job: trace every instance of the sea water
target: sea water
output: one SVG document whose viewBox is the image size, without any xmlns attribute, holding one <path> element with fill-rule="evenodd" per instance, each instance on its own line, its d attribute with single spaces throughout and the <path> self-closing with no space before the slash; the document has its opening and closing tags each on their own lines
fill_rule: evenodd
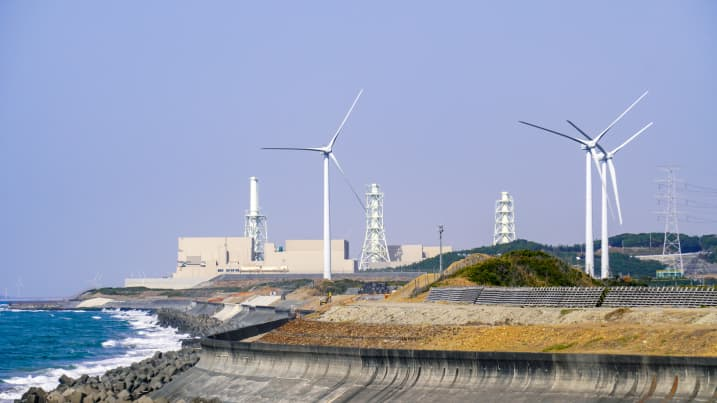
<svg viewBox="0 0 717 403">
<path fill-rule="evenodd" d="M 126 311 L 114 310 L 92 311 L 19 311 L 0 307 L 0 402 L 8 402 L 19 398 L 30 386 L 38 386 L 48 391 L 57 387 L 59 377 L 65 374 L 73 378 L 86 374 L 93 376 L 101 375 L 108 370 L 133 363 L 152 356 L 157 351 L 177 350 L 181 348 L 181 339 L 188 337 L 171 328 L 164 328 L 157 325 L 156 315 L 145 311 Z"/>
</svg>

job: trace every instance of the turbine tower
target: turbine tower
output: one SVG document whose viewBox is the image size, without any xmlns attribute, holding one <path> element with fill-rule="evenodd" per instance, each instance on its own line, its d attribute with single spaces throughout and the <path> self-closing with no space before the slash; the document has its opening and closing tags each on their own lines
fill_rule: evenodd
<svg viewBox="0 0 717 403">
<path fill-rule="evenodd" d="M 616 173 L 613 160 L 615 154 L 651 126 L 654 122 L 651 122 L 634 134 L 627 140 L 619 146 L 608 153 L 601 145 L 596 146 L 602 151 L 595 156 L 600 162 L 601 191 L 602 189 L 601 205 L 601 279 L 607 279 L 610 275 L 609 252 L 609 239 L 607 213 L 608 198 L 607 193 L 607 180 L 608 170 L 611 178 L 613 193 L 615 198 L 620 226 L 623 224 Z M 589 138 L 586 134 L 581 131 L 583 135 Z"/>
<path fill-rule="evenodd" d="M 253 239 L 252 256 L 252 261 L 264 261 L 264 246 L 267 240 L 267 217 L 261 214 L 259 207 L 258 186 L 258 178 L 253 176 L 249 178 L 250 182 L 250 207 L 245 217 L 245 227 L 244 236 Z"/>
<path fill-rule="evenodd" d="M 323 275 L 324 279 L 331 280 L 331 256 L 330 233 L 330 208 L 329 185 L 329 159 L 331 159 L 348 184 L 360 204 L 363 206 L 361 199 L 349 182 L 345 174 L 333 152 L 333 148 L 338 137 L 363 91 L 364 90 L 360 90 L 339 126 L 337 130 L 327 145 L 320 147 L 306 147 L 302 148 L 296 147 L 263 147 L 264 150 L 282 150 L 305 151 L 320 152 L 323 156 L 323 225 L 324 271 Z"/>
<path fill-rule="evenodd" d="M 513 197 L 508 193 L 510 192 L 502 191 L 500 199 L 496 200 L 495 217 L 495 222 L 493 240 L 493 245 L 509 243 L 516 240 L 515 227 L 515 218 Z"/>
<path fill-rule="evenodd" d="M 362 271 L 368 269 L 371 263 L 390 262 L 384 227 L 383 216 L 383 192 L 380 191 L 379 185 L 374 183 L 368 186 L 366 194 L 366 233 L 359 265 L 359 270 Z"/>
<path fill-rule="evenodd" d="M 549 129 L 523 121 L 518 121 L 520 123 L 552 133 L 576 142 L 580 144 L 582 150 L 586 151 L 585 158 L 586 191 L 585 204 L 586 211 L 585 220 L 585 272 L 594 278 L 594 248 L 592 224 L 592 187 L 591 160 L 592 158 L 599 172 L 601 171 L 598 161 L 595 157 L 598 143 L 609 130 L 647 94 L 647 90 L 621 114 L 605 129 L 592 139 L 587 136 L 570 121 L 567 122 L 574 127 L 587 137 L 587 140 L 580 139 Z"/>
</svg>

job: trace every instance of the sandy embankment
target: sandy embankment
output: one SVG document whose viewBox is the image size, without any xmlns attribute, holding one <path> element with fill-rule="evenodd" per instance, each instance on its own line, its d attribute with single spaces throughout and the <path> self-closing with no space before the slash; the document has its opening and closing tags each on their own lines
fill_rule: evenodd
<svg viewBox="0 0 717 403">
<path fill-rule="evenodd" d="M 101 298 L 97 297 L 99 298 L 93 298 L 85 300 L 81 302 L 77 305 L 77 308 L 94 308 L 101 307 L 111 302 L 115 302 L 116 300 L 108 298 Z"/>
<path fill-rule="evenodd" d="M 394 303 L 378 302 L 335 306 L 306 320 L 295 321 L 262 338 L 260 342 L 296 344 L 309 344 L 385 348 L 405 348 L 451 350 L 634 354 L 717 356 L 717 308 L 588 308 L 574 309 L 415 303 Z"/>
<path fill-rule="evenodd" d="M 520 307 L 430 303 L 389 303 L 381 302 L 365 303 L 361 302 L 349 305 L 332 307 L 315 320 L 329 322 L 352 322 L 370 324 L 392 324 L 415 325 L 425 324 L 442 325 L 538 325 L 622 323 L 648 325 L 671 324 L 717 325 L 717 308 L 559 308 L 537 307 L 526 308 Z"/>
</svg>

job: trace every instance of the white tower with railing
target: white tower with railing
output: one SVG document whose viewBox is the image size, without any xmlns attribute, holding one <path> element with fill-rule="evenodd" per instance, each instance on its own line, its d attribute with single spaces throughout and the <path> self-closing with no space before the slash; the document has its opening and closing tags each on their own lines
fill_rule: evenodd
<svg viewBox="0 0 717 403">
<path fill-rule="evenodd" d="M 366 233 L 359 265 L 359 270 L 365 270 L 369 268 L 370 264 L 386 262 L 390 262 L 384 227 L 383 216 L 383 192 L 381 192 L 378 184 L 372 184 L 368 186 L 366 197 Z"/>
<path fill-rule="evenodd" d="M 255 177 L 250 177 L 250 207 L 246 215 L 244 236 L 253 239 L 252 261 L 264 261 L 264 245 L 267 239 L 267 217 L 261 214 L 259 207 L 258 186 L 258 179 Z"/>
<path fill-rule="evenodd" d="M 496 201 L 495 214 L 495 221 L 493 241 L 493 245 L 509 243 L 516 240 L 515 227 L 515 219 L 514 204 L 512 196 L 507 192 L 503 191 L 499 200 Z"/>
</svg>

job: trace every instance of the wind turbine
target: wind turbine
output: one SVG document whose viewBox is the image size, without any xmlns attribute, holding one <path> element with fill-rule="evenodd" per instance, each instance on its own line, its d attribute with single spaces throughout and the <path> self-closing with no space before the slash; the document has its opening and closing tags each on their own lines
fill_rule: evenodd
<svg viewBox="0 0 717 403">
<path fill-rule="evenodd" d="M 337 130 L 327 145 L 320 147 L 263 147 L 264 150 L 282 150 L 309 151 L 322 153 L 323 157 L 323 241 L 324 279 L 331 280 L 331 274 L 330 215 L 329 180 L 329 159 L 331 159 L 344 178 L 359 202 L 363 208 L 363 203 L 360 197 L 348 180 L 333 152 L 333 148 L 337 139 L 356 104 L 362 94 L 363 90 L 362 88 L 357 95 Z"/>
<path fill-rule="evenodd" d="M 585 272 L 594 278 L 594 247 L 592 225 L 592 188 L 591 159 L 593 159 L 599 172 L 602 174 L 598 161 L 594 159 L 596 154 L 595 148 L 598 148 L 598 143 L 609 130 L 647 94 L 647 90 L 621 114 L 605 129 L 593 139 L 578 129 L 588 140 L 583 140 L 549 129 L 530 123 L 523 121 L 518 121 L 520 123 L 549 132 L 579 143 L 585 152 L 586 188 L 585 207 L 586 211 L 585 218 Z M 577 129 L 570 121 L 567 122 Z"/>
<path fill-rule="evenodd" d="M 618 215 L 619 222 L 622 226 L 621 208 L 615 168 L 613 160 L 616 153 L 623 148 L 650 127 L 654 122 L 650 122 L 620 145 L 611 151 L 606 151 L 602 146 L 596 145 L 600 152 L 595 154 L 595 159 L 600 161 L 601 191 L 602 189 L 601 204 L 601 279 L 607 279 L 610 273 L 609 254 L 609 239 L 607 215 L 607 206 L 608 202 L 607 191 L 607 181 L 608 169 L 610 174 Z M 585 132 L 580 129 L 572 122 L 568 121 L 569 123 L 588 139 L 590 138 Z"/>
</svg>

